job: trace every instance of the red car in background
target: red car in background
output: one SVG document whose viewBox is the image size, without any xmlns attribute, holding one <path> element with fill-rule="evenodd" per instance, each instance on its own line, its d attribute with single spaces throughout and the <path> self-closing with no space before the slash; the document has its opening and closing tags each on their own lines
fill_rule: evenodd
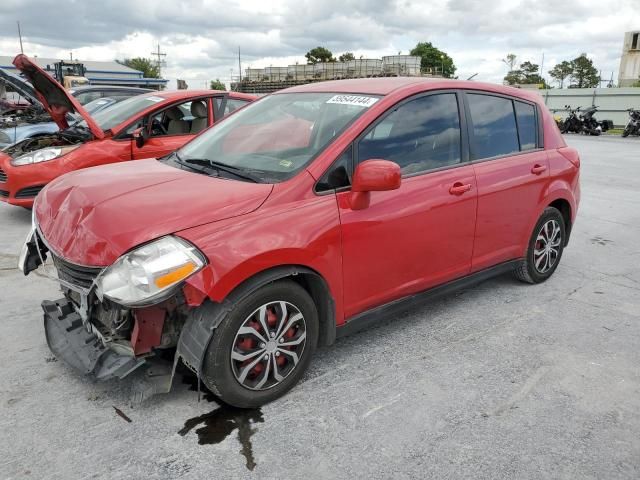
<svg viewBox="0 0 640 480">
<path fill-rule="evenodd" d="M 52 352 L 80 371 L 100 379 L 122 377 L 146 363 L 154 365 L 152 379 L 160 392 L 170 388 L 173 360 L 185 363 L 221 400 L 239 407 L 256 407 L 283 395 L 301 378 L 317 346 L 332 344 L 335 339 L 439 295 L 507 271 L 526 283 L 542 283 L 556 271 L 576 218 L 580 195 L 578 152 L 566 145 L 541 96 L 534 92 L 478 82 L 409 78 L 378 78 L 315 83 L 283 90 L 256 101 L 165 158 L 82 170 L 65 176 L 47 186 L 35 201 L 33 229 L 20 255 L 20 267 L 26 275 L 51 256 L 65 297 L 43 303 L 46 337 Z M 155 367 L 164 360 L 166 376 L 161 382 Z"/>
<path fill-rule="evenodd" d="M 48 74 L 24 55 L 18 55 L 13 63 L 32 84 L 40 100 L 60 129 L 56 134 L 30 138 L 6 148 L 0 155 L 0 201 L 28 208 L 32 206 L 35 197 L 46 184 L 64 173 L 93 166 L 152 157 L 161 157 L 180 147 L 227 114 L 254 100 L 254 96 L 239 93 L 208 90 L 190 90 L 155 92 L 130 98 L 92 116 L 88 114 L 76 99 Z M 67 113 L 78 113 L 84 120 L 72 125 L 68 124 Z"/>
</svg>

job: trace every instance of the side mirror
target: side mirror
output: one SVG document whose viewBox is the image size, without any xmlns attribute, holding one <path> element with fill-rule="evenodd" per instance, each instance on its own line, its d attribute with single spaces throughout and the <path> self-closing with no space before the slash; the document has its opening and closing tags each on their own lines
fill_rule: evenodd
<svg viewBox="0 0 640 480">
<path fill-rule="evenodd" d="M 135 141 L 137 148 L 142 148 L 144 145 L 148 137 L 148 132 L 146 128 L 147 127 L 141 127 L 134 130 L 134 131 L 132 135 Z"/>
<path fill-rule="evenodd" d="M 377 159 L 367 160 L 358 165 L 353 176 L 351 199 L 350 203 L 353 210 L 363 209 L 368 207 L 370 198 L 370 192 L 375 191 L 386 191 L 398 189 L 401 184 L 401 173 L 399 165 L 392 161 Z"/>
</svg>

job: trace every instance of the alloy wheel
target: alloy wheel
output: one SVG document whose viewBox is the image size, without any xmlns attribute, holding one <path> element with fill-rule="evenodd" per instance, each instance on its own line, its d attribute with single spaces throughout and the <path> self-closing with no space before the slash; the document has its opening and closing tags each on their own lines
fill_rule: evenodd
<svg viewBox="0 0 640 480">
<path fill-rule="evenodd" d="M 251 313 L 241 325 L 232 344 L 231 359 L 232 371 L 237 381 L 246 388 L 253 390 L 266 390 L 279 384 L 295 369 L 300 360 L 303 353 L 306 341 L 306 325 L 304 317 L 299 309 L 293 304 L 283 301 L 274 301 L 263 305 Z"/>
<path fill-rule="evenodd" d="M 562 240 L 562 230 L 557 220 L 551 219 L 543 224 L 537 236 L 533 253 L 535 269 L 541 274 L 548 272 L 554 266 L 558 259 Z"/>
</svg>

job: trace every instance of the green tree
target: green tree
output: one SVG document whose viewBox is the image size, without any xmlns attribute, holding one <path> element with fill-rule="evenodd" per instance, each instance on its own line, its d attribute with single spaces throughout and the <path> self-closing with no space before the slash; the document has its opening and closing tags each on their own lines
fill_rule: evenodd
<svg viewBox="0 0 640 480">
<path fill-rule="evenodd" d="M 546 88 L 547 86 L 546 81 L 539 75 L 539 66 L 529 61 L 522 62 L 517 70 L 512 69 L 504 78 L 505 83 L 509 85 L 526 84 L 539 84 Z M 510 54 L 509 56 L 516 57 Z"/>
<path fill-rule="evenodd" d="M 427 71 L 433 69 L 438 71 L 442 71 L 444 77 L 450 78 L 455 74 L 456 68 L 452 58 L 444 52 L 433 46 L 431 42 L 419 42 L 414 49 L 410 50 L 410 55 L 421 57 L 421 71 Z"/>
<path fill-rule="evenodd" d="M 554 66 L 548 73 L 554 79 L 558 82 L 560 88 L 563 88 L 565 79 L 571 75 L 573 71 L 573 67 L 571 62 L 566 61 L 562 61 Z"/>
<path fill-rule="evenodd" d="M 329 62 L 335 62 L 336 60 L 333 56 L 332 52 L 324 47 L 319 46 L 312 49 L 308 52 L 305 55 L 308 64 L 324 63 Z"/>
<path fill-rule="evenodd" d="M 505 84 L 510 85 L 516 85 L 525 83 L 525 76 L 522 70 L 517 69 L 515 70 L 510 70 L 504 78 Z"/>
<path fill-rule="evenodd" d="M 226 87 L 224 83 L 223 83 L 218 79 L 214 80 L 211 80 L 210 83 L 210 89 L 215 90 L 226 90 Z"/>
<path fill-rule="evenodd" d="M 591 59 L 590 60 L 584 52 L 583 54 L 571 61 L 572 71 L 570 76 L 572 83 L 569 87 L 576 88 L 593 88 L 598 86 L 600 82 L 599 74 Z"/>
<path fill-rule="evenodd" d="M 160 69 L 154 61 L 150 59 L 139 57 L 135 58 L 120 60 L 116 61 L 121 64 L 131 68 L 142 72 L 145 78 L 160 78 Z"/>
<path fill-rule="evenodd" d="M 345 52 L 345 53 L 339 56 L 338 60 L 341 62 L 346 62 L 351 60 L 355 60 L 355 55 L 351 52 Z"/>
</svg>

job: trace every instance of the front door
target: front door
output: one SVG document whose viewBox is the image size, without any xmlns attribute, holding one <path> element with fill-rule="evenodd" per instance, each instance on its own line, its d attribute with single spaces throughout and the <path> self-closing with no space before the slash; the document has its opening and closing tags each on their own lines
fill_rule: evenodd
<svg viewBox="0 0 640 480">
<path fill-rule="evenodd" d="M 342 228 L 345 317 L 349 318 L 368 309 L 462 276 L 470 272 L 477 201 L 477 192 L 473 166 L 464 162 L 461 135 L 458 94 L 449 92 L 424 95 L 410 99 L 393 108 L 355 143 L 356 162 L 374 158 L 394 161 L 400 165 L 403 176 L 401 187 L 395 191 L 371 192 L 369 207 L 362 210 L 350 210 L 348 191 L 337 194 Z"/>
<path fill-rule="evenodd" d="M 197 99 L 174 105 L 151 114 L 145 122 L 149 135 L 141 149 L 132 140 L 132 159 L 158 158 L 166 155 L 181 147 L 193 138 L 210 124 L 210 111 L 208 99 Z"/>
</svg>

